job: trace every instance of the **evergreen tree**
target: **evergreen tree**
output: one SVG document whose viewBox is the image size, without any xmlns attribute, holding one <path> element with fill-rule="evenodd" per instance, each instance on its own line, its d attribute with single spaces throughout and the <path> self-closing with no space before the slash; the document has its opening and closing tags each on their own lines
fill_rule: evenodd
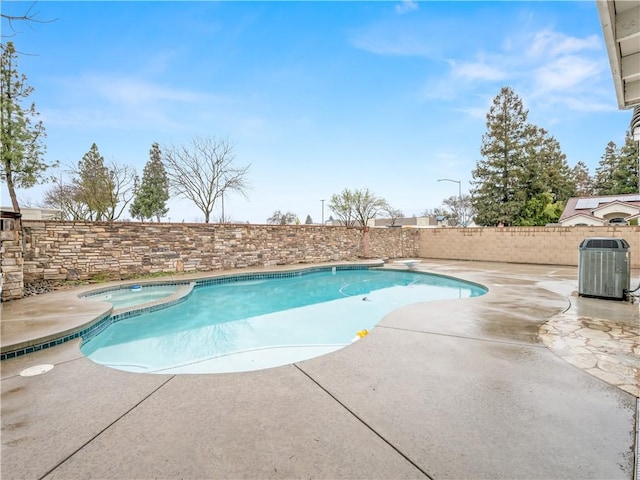
<svg viewBox="0 0 640 480">
<path fill-rule="evenodd" d="M 168 211 L 166 204 L 169 198 L 169 184 L 167 175 L 162 161 L 160 148 L 158 143 L 153 143 L 150 153 L 150 158 L 144 168 L 141 183 L 136 192 L 135 198 L 130 208 L 130 213 L 132 217 L 140 220 L 156 218 L 158 222 Z"/>
<path fill-rule="evenodd" d="M 526 148 L 526 154 L 519 183 L 521 189 L 526 195 L 526 199 L 522 209 L 514 222 L 514 225 L 543 225 L 556 222 L 559 218 L 566 202 L 574 192 L 576 187 L 575 181 L 571 176 L 571 170 L 557 140 L 545 130 L 531 125 L 529 129 L 529 142 Z"/>
<path fill-rule="evenodd" d="M 617 162 L 617 145 L 611 140 L 607 145 L 598 165 L 596 169 L 594 181 L 596 193 L 599 195 L 611 195 L 615 194 L 615 186 L 613 177 Z"/>
<path fill-rule="evenodd" d="M 625 137 L 625 144 L 618 150 L 618 161 L 613 176 L 615 186 L 616 194 L 639 193 L 639 160 L 638 143 L 634 141 L 632 131 L 628 130 Z"/>
<path fill-rule="evenodd" d="M 584 162 L 580 161 L 571 169 L 571 176 L 574 180 L 575 184 L 575 188 L 574 195 L 580 197 L 592 196 L 595 192 L 592 176 L 591 178 L 588 168 Z"/>
<path fill-rule="evenodd" d="M 558 141 L 545 130 L 527 122 L 528 111 L 524 110 L 521 99 L 508 87 L 504 87 L 494 101 L 487 116 L 487 131 L 483 136 L 481 154 L 485 159 L 478 161 L 473 174 L 472 204 L 477 213 L 476 222 L 481 225 L 541 225 L 557 221 L 568 198 L 574 193 L 576 185 Z"/>
<path fill-rule="evenodd" d="M 45 147 L 42 142 L 46 135 L 44 127 L 41 121 L 36 121 L 38 114 L 33 103 L 25 108 L 20 104 L 32 94 L 33 88 L 26 83 L 26 76 L 17 71 L 17 56 L 13 42 L 7 42 L 1 46 L 0 67 L 0 139 L 1 148 L 0 177 L 6 182 L 14 211 L 21 212 L 14 188 L 28 188 L 43 181 L 44 172 L 51 166 L 42 160 L 45 151 Z"/>
<path fill-rule="evenodd" d="M 112 173 L 104 164 L 104 159 L 100 154 L 97 146 L 94 142 L 90 149 L 79 162 L 76 174 L 73 182 L 77 189 L 77 196 L 76 200 L 86 205 L 88 220 L 97 221 L 102 221 L 111 220 L 109 213 L 111 207 L 118 201 L 114 192 L 114 181 Z"/>
<path fill-rule="evenodd" d="M 305 222 L 305 224 L 309 225 L 314 223 L 313 222 L 312 217 L 309 215 L 307 215 Z"/>
<path fill-rule="evenodd" d="M 494 99 L 486 120 L 487 132 L 483 134 L 480 152 L 484 159 L 478 161 L 473 173 L 472 205 L 477 214 L 476 221 L 479 225 L 511 225 L 516 221 L 526 201 L 526 192 L 522 191 L 520 183 L 530 130 L 527 123 L 528 112 L 523 107 L 521 99 L 508 87 L 503 87 L 500 92 Z"/>
<path fill-rule="evenodd" d="M 637 144 L 633 139 L 632 132 L 628 130 L 625 137 L 625 144 L 618 149 L 616 145 L 613 141 L 609 142 L 602 156 L 596 171 L 594 183 L 597 195 L 613 195 L 633 193 L 638 192 L 639 186 L 639 181 L 638 148 Z"/>
</svg>

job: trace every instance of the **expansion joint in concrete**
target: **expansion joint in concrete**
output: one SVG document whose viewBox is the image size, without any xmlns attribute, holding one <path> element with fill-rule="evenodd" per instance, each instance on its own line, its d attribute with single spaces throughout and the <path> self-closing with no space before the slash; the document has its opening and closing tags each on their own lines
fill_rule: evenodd
<svg viewBox="0 0 640 480">
<path fill-rule="evenodd" d="M 379 328 L 417 333 L 429 335 L 441 336 L 483 342 L 503 344 L 524 347 L 529 347 L 545 349 L 546 347 L 542 344 L 536 344 L 525 342 L 506 341 L 504 340 L 458 335 L 447 333 L 434 332 L 390 326 L 385 326 L 377 325 L 376 328 Z"/>
<path fill-rule="evenodd" d="M 428 480 L 435 480 L 428 473 L 377 431 L 363 419 L 341 401 L 298 365 L 297 364 L 293 364 L 299 371 L 342 407 L 351 415 L 387 445 L 423 474 Z"/>
<path fill-rule="evenodd" d="M 43 474 L 39 479 L 40 480 L 45 478 L 86 446 L 88 445 L 101 435 L 131 412 L 148 399 L 175 377 L 173 374 L 171 377 L 154 389 L 121 415 L 119 416 L 79 447 L 71 453 L 65 458 Z"/>
</svg>

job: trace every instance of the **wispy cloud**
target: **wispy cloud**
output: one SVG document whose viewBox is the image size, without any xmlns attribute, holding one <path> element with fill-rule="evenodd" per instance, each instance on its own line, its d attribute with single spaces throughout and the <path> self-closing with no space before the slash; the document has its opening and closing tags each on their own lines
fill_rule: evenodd
<svg viewBox="0 0 640 480">
<path fill-rule="evenodd" d="M 552 91 L 569 91 L 588 80 L 598 76 L 603 70 L 602 66 L 593 60 L 588 58 L 572 55 L 568 55 L 554 58 L 534 70 L 532 75 L 533 89 L 536 94 L 541 94 Z"/>
<path fill-rule="evenodd" d="M 583 38 L 570 37 L 562 33 L 549 30 L 545 30 L 534 33 L 528 49 L 526 53 L 531 57 L 536 58 L 543 56 L 549 56 L 554 57 L 568 54 L 572 54 L 586 50 L 591 50 L 598 51 L 603 48 L 598 36 L 594 35 Z"/>
<path fill-rule="evenodd" d="M 487 63 L 475 62 L 461 62 L 451 61 L 451 72 L 452 76 L 466 79 L 472 81 L 476 80 L 499 81 L 508 78 L 509 74 L 499 67 L 491 65 Z"/>
<path fill-rule="evenodd" d="M 401 3 L 395 6 L 395 11 L 399 14 L 404 14 L 418 9 L 419 7 L 418 2 L 411 0 L 403 0 Z"/>
<path fill-rule="evenodd" d="M 357 48 L 377 55 L 402 56 L 431 57 L 434 53 L 434 43 L 429 41 L 428 37 L 423 32 L 397 28 L 393 25 L 377 25 L 370 28 L 355 32 L 351 36 L 350 40 L 352 45 Z"/>
<path fill-rule="evenodd" d="M 215 95 L 153 82 L 146 79 L 133 76 L 101 75 L 94 72 L 75 78 L 60 78 L 55 82 L 57 86 L 55 95 L 64 107 L 47 113 L 47 121 L 52 124 L 87 127 L 90 122 L 92 127 L 100 127 L 124 129 L 133 127 L 178 128 L 183 125 L 185 115 L 192 115 L 199 111 L 211 111 L 234 100 L 221 95 Z"/>
</svg>

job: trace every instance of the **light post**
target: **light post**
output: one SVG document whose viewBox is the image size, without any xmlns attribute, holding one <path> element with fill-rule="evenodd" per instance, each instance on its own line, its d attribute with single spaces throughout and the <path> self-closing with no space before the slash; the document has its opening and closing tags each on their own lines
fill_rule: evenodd
<svg viewBox="0 0 640 480">
<path fill-rule="evenodd" d="M 438 179 L 437 182 L 446 181 L 456 183 L 458 184 L 459 190 L 458 201 L 459 199 L 458 212 L 458 226 L 461 226 L 462 201 L 461 188 L 461 181 L 459 180 L 447 179 Z"/>
<path fill-rule="evenodd" d="M 325 225 L 324 220 L 324 204 L 325 200 L 323 199 L 321 200 L 322 206 L 322 223 L 323 227 Z"/>
</svg>

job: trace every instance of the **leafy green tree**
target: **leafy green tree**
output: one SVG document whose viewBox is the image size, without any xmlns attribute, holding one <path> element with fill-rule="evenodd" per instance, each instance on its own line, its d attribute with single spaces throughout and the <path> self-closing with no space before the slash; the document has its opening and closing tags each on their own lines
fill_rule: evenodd
<svg viewBox="0 0 640 480">
<path fill-rule="evenodd" d="M 574 195 L 580 197 L 585 197 L 594 195 L 595 191 L 592 177 L 590 175 L 588 168 L 584 162 L 578 161 L 571 171 L 571 176 L 574 180 L 575 184 L 575 188 Z"/>
<path fill-rule="evenodd" d="M 619 150 L 614 142 L 609 142 L 596 170 L 595 179 L 595 188 L 598 195 L 612 195 L 634 193 L 638 192 L 638 149 L 637 144 L 634 139 L 630 130 L 626 132 L 625 143 Z"/>
<path fill-rule="evenodd" d="M 281 212 L 280 210 L 276 210 L 271 217 L 267 218 L 267 223 L 274 224 L 284 225 L 291 224 L 300 224 L 299 220 L 296 214 L 289 211 L 285 213 Z"/>
<path fill-rule="evenodd" d="M 361 190 L 357 189 L 353 191 L 345 188 L 341 193 L 332 195 L 329 201 L 329 209 L 333 211 L 338 217 L 343 225 L 348 226 L 353 226 L 357 224 L 361 227 L 365 227 L 370 219 L 375 218 L 377 214 L 388 209 L 388 203 L 382 198 L 378 197 L 367 189 Z"/>
<path fill-rule="evenodd" d="M 511 225 L 517 218 L 526 201 L 526 194 L 520 189 L 520 179 L 522 175 L 522 166 L 525 162 L 526 148 L 529 141 L 530 128 L 527 122 L 528 111 L 524 109 L 521 99 L 508 87 L 503 87 L 500 92 L 494 99 L 488 114 L 486 123 L 487 131 L 483 134 L 480 152 L 484 159 L 478 161 L 473 173 L 472 204 L 477 213 L 476 222 L 481 225 Z"/>
<path fill-rule="evenodd" d="M 20 188 L 28 188 L 45 180 L 44 175 L 46 170 L 56 164 L 47 164 L 42 159 L 45 152 L 43 141 L 46 135 L 42 122 L 36 120 L 38 115 L 34 103 L 23 107 L 23 104 L 33 92 L 33 87 L 28 85 L 26 76 L 17 71 L 17 57 L 13 41 L 0 46 L 2 50 L 0 57 L 0 126 L 1 154 L 0 173 L 2 180 L 6 182 L 14 211 L 21 212 L 15 189 Z"/>
<path fill-rule="evenodd" d="M 150 152 L 150 158 L 144 168 L 141 183 L 136 192 L 134 200 L 131 205 L 129 210 L 132 217 L 140 220 L 156 218 L 158 222 L 167 214 L 168 210 L 166 203 L 169 198 L 169 184 L 167 175 L 162 161 L 160 148 L 158 143 L 153 143 Z"/>
<path fill-rule="evenodd" d="M 554 198 L 552 194 L 548 192 L 541 192 L 527 200 L 519 216 L 514 223 L 514 225 L 521 226 L 535 226 L 544 225 L 557 222 L 564 208 L 564 202 L 554 202 Z"/>
<path fill-rule="evenodd" d="M 218 199 L 223 198 L 230 192 L 240 193 L 245 196 L 249 186 L 246 176 L 250 166 L 240 167 L 235 166 L 235 156 L 232 144 L 227 140 L 218 140 L 208 137 L 194 137 L 190 145 L 186 146 L 163 148 L 164 153 L 163 157 L 170 185 L 170 189 L 176 194 L 191 201 L 204 215 L 204 222 L 209 223 L 211 214 Z"/>
</svg>

